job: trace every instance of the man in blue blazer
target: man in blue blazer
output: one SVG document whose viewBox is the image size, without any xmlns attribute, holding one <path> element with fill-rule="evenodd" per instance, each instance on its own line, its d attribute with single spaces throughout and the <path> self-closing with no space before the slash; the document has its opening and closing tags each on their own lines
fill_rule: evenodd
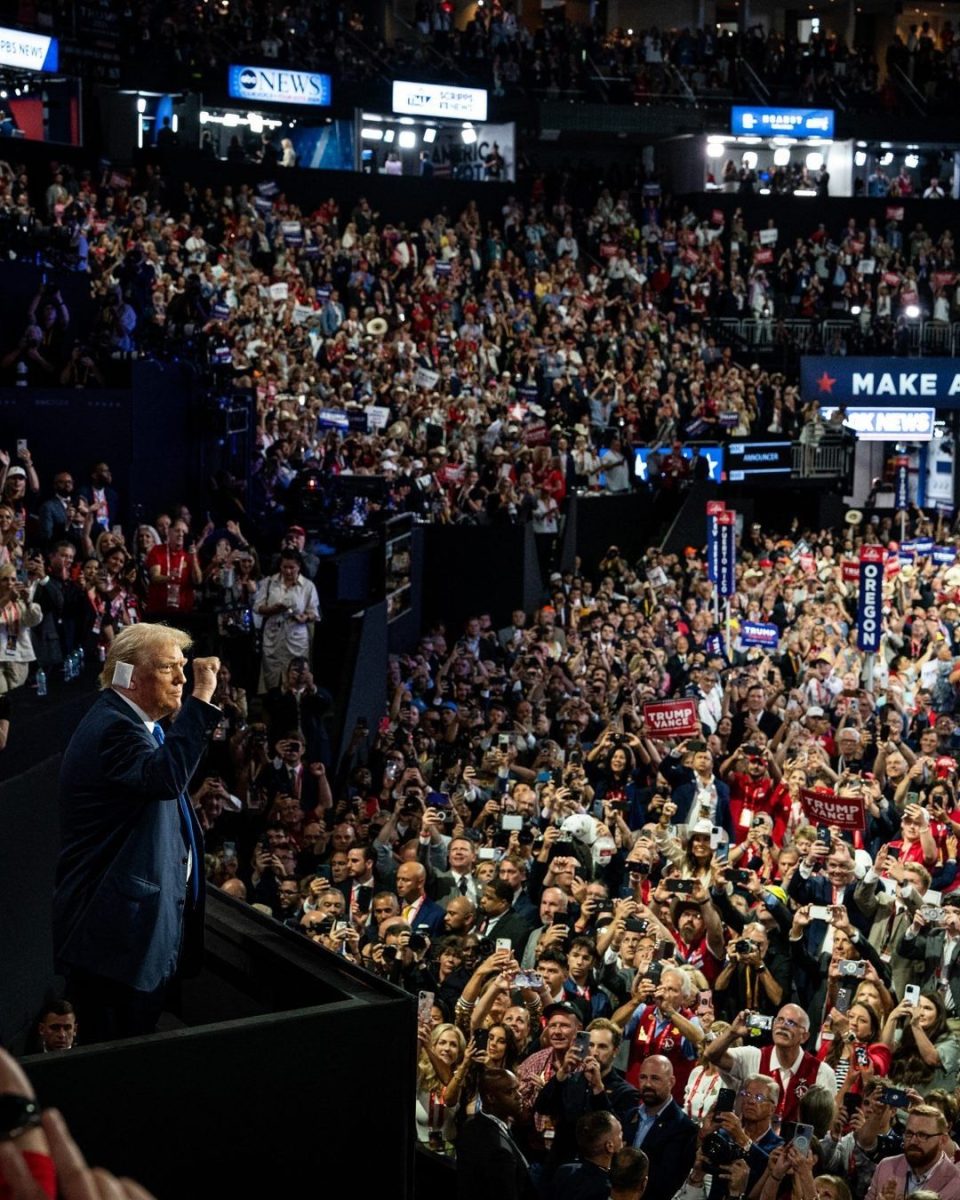
<svg viewBox="0 0 960 1200">
<path fill-rule="evenodd" d="M 67 978 L 67 994 L 76 1007 L 88 1042 L 153 1032 L 173 976 L 198 966 L 202 951 L 204 869 L 202 833 L 187 796 L 187 787 L 222 713 L 212 703 L 220 660 L 204 657 L 193 661 L 193 695 L 183 700 L 185 650 L 191 645 L 188 635 L 163 625 L 139 624 L 123 628 L 112 643 L 100 680 L 102 692 L 75 732 L 63 759 L 60 795 L 62 842 L 56 877 L 53 919 L 56 966 Z M 177 718 L 165 734 L 158 722 L 175 714 Z"/>
</svg>

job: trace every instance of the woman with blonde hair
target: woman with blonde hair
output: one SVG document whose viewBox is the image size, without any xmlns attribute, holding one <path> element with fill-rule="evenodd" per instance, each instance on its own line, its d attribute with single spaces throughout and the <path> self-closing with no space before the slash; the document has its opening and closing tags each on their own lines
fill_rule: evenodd
<svg viewBox="0 0 960 1200">
<path fill-rule="evenodd" d="M 463 1032 L 452 1023 L 442 1023 L 431 1029 L 425 1023 L 420 1026 L 418 1037 L 419 1047 L 416 1106 L 416 1123 L 418 1140 L 427 1142 L 441 1135 L 445 1143 L 453 1140 L 460 1093 L 471 1059 L 467 1054 L 467 1044 Z"/>
</svg>

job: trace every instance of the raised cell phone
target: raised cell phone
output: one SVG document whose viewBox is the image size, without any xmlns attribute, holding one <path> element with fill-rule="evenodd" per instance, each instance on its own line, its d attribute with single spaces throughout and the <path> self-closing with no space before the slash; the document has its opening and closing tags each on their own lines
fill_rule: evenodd
<svg viewBox="0 0 960 1200">
<path fill-rule="evenodd" d="M 905 1090 L 897 1088 L 886 1088 L 882 1090 L 880 1097 L 882 1103 L 893 1107 L 906 1109 L 910 1106 L 911 1102 L 909 1095 Z"/>
<path fill-rule="evenodd" d="M 792 1144 L 801 1155 L 806 1156 L 810 1151 L 814 1130 L 812 1125 L 798 1123 L 795 1128 Z"/>
<path fill-rule="evenodd" d="M 502 831 L 520 831 L 523 827 L 523 817 L 519 814 L 503 814 L 501 817 L 500 826 Z"/>
<path fill-rule="evenodd" d="M 904 989 L 904 1001 L 910 1005 L 914 1005 L 918 1004 L 920 997 L 920 987 L 915 984 L 907 984 Z"/>
<path fill-rule="evenodd" d="M 430 1021 L 435 997 L 433 992 L 429 991 L 420 991 L 418 995 L 418 1022 L 422 1023 L 426 1023 Z"/>
<path fill-rule="evenodd" d="M 667 880 L 665 884 L 667 890 L 673 892 L 680 894 L 690 894 L 694 891 L 695 880 L 691 879 L 682 879 L 679 878 Z"/>
<path fill-rule="evenodd" d="M 495 942 L 495 948 L 497 952 L 504 951 L 512 951 L 512 941 L 508 938 L 497 938 Z"/>
<path fill-rule="evenodd" d="M 575 1036 L 574 1044 L 580 1057 L 584 1058 L 589 1054 L 590 1046 L 590 1034 L 586 1031 L 580 1031 Z"/>
<path fill-rule="evenodd" d="M 809 910 L 810 920 L 830 921 L 830 911 L 828 906 L 820 905 L 811 905 Z"/>
<path fill-rule="evenodd" d="M 713 1111 L 714 1115 L 718 1114 L 733 1112 L 736 1098 L 736 1092 L 733 1088 L 722 1087 L 718 1089 L 717 1096 Z"/>
</svg>

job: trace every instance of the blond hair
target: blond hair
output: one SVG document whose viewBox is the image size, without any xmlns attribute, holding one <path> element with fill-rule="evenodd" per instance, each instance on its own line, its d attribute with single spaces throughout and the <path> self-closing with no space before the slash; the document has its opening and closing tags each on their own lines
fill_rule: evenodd
<svg viewBox="0 0 960 1200">
<path fill-rule="evenodd" d="M 161 624 L 140 623 L 123 627 L 117 634 L 110 645 L 99 679 L 100 688 L 112 687 L 114 671 L 118 663 L 127 663 L 136 666 L 146 665 L 161 648 L 168 647 L 171 643 L 184 652 L 192 645 L 192 638 L 181 630 Z"/>
</svg>

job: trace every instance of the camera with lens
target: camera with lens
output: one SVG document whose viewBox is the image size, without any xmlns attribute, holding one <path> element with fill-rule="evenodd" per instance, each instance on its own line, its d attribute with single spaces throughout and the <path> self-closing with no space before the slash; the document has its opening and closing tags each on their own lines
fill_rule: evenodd
<svg viewBox="0 0 960 1200">
<path fill-rule="evenodd" d="M 715 1172 L 719 1168 L 728 1166 L 737 1161 L 746 1157 L 746 1152 L 739 1147 L 724 1130 L 714 1130 L 704 1140 L 701 1148 L 703 1157 L 708 1165 L 711 1172 Z"/>
</svg>

